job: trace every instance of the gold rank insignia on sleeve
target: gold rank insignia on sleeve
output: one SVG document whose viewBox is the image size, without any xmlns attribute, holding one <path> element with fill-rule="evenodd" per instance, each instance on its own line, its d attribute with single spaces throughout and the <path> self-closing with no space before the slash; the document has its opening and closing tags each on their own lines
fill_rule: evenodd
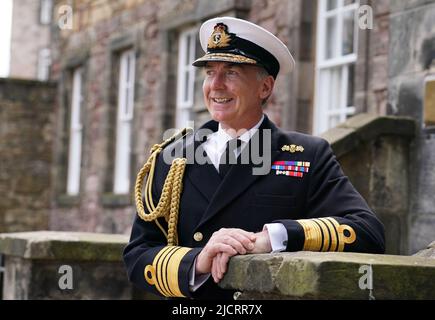
<svg viewBox="0 0 435 320">
<path fill-rule="evenodd" d="M 185 297 L 180 290 L 178 279 L 179 269 L 182 258 L 192 249 L 190 248 L 174 246 L 167 246 L 158 252 L 153 261 L 152 265 L 148 265 L 145 267 L 144 274 L 146 280 L 149 285 L 154 285 L 161 294 L 166 297 Z"/>
<path fill-rule="evenodd" d="M 333 218 L 320 218 L 316 219 L 310 219 L 296 220 L 303 228 L 305 236 L 305 240 L 303 249 L 304 251 L 343 252 L 346 244 L 352 244 L 356 239 L 356 234 L 353 228 L 348 225 L 341 225 Z"/>
</svg>

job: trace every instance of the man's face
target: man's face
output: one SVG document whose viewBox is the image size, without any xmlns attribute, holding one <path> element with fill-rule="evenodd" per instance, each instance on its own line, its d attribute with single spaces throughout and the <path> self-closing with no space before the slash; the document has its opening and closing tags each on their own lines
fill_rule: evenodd
<svg viewBox="0 0 435 320">
<path fill-rule="evenodd" d="M 258 122 L 262 113 L 262 101 L 270 95 L 273 88 L 274 80 L 272 76 L 267 76 L 260 80 L 258 74 L 259 69 L 255 66 L 222 62 L 208 62 L 205 68 L 205 77 L 203 85 L 203 91 L 205 103 L 213 119 L 221 123 L 224 128 L 232 128 L 236 130 L 250 128 Z"/>
</svg>

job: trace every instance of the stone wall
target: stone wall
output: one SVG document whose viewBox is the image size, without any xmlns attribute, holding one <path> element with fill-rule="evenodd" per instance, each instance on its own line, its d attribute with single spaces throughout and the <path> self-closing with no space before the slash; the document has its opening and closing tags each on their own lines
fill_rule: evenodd
<svg viewBox="0 0 435 320">
<path fill-rule="evenodd" d="M 53 83 L 8 79 L 0 79 L 0 215 L 0 232 L 6 232 L 47 229 L 48 225 L 51 194 L 50 193 L 51 181 L 50 177 L 52 165 L 52 148 L 54 119 L 53 115 L 56 87 Z"/>
<path fill-rule="evenodd" d="M 225 288 L 239 290 L 234 297 L 239 300 L 254 299 L 272 299 L 276 300 L 295 299 L 379 299 L 435 299 L 435 290 L 433 278 L 435 277 L 434 243 L 415 256 L 403 256 L 345 253 L 330 253 L 302 252 L 238 256 L 231 259 L 227 273 L 219 285 Z M 135 289 L 128 281 L 126 271 L 121 260 L 121 253 L 127 242 L 127 237 L 123 235 L 116 235 L 68 232 L 42 232 L 31 232 L 0 234 L 0 255 L 4 256 L 5 270 L 3 288 L 3 299 L 12 300 L 44 300 L 95 299 L 102 300 L 149 299 L 156 300 L 156 296 Z M 179 300 L 184 303 L 189 301 Z"/>
<path fill-rule="evenodd" d="M 330 253 L 296 252 L 289 253 L 237 256 L 230 260 L 228 271 L 219 285 L 223 288 L 239 290 L 237 296 L 237 300 L 258 300 L 262 299 L 273 300 L 295 299 L 338 300 L 435 300 L 435 282 L 431 280 L 435 275 L 435 260 L 431 258 L 420 257 L 347 253 Z"/>
<path fill-rule="evenodd" d="M 360 2 L 361 5 L 370 5 L 373 10 L 373 29 L 359 30 L 358 53 L 358 58 L 356 66 L 355 85 L 355 102 L 358 112 L 368 112 L 374 114 L 383 115 L 387 115 L 388 77 L 388 62 L 396 57 L 389 55 L 390 31 L 390 12 L 391 2 L 395 2 L 395 0 L 365 0 Z"/>
<path fill-rule="evenodd" d="M 433 128 L 423 128 L 423 109 L 424 82 L 426 77 L 435 74 L 435 66 L 434 62 L 435 54 L 435 30 L 433 21 L 435 21 L 435 2 L 427 0 L 417 0 L 413 1 L 391 1 L 390 34 L 389 56 L 394 58 L 389 59 L 388 90 L 388 114 L 410 116 L 417 121 L 418 132 L 409 160 L 411 164 L 410 179 L 409 253 L 413 253 L 425 247 L 435 236 L 435 199 L 433 195 L 435 188 L 435 172 L 432 167 L 435 160 L 435 138 Z"/>
<path fill-rule="evenodd" d="M 0 253 L 4 256 L 3 299 L 8 300 L 19 300 L 52 299 L 63 300 L 76 299 L 110 299 L 115 300 L 136 299 L 152 299 L 153 297 L 138 291 L 129 283 L 123 263 L 121 259 L 122 251 L 128 240 L 125 235 L 114 235 L 71 232 L 69 233 L 43 231 L 39 232 L 31 232 L 0 234 Z"/>
</svg>

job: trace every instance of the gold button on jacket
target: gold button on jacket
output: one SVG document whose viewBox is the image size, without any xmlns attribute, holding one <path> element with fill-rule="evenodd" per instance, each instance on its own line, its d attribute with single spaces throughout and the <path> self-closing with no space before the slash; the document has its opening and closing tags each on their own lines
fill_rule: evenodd
<svg viewBox="0 0 435 320">
<path fill-rule="evenodd" d="M 199 242 L 202 241 L 203 237 L 203 234 L 200 232 L 196 232 L 193 237 L 195 241 Z"/>
</svg>

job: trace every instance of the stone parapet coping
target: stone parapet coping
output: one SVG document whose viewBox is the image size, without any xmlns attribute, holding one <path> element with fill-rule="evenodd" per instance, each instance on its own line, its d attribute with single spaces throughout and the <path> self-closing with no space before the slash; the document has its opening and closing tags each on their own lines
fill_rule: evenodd
<svg viewBox="0 0 435 320">
<path fill-rule="evenodd" d="M 330 143 L 337 157 L 339 157 L 350 152 L 360 144 L 374 139 L 383 135 L 392 135 L 413 138 L 416 133 L 416 122 L 411 118 L 406 117 L 384 116 L 380 116 L 363 113 L 355 116 L 343 123 L 320 135 Z"/>
<path fill-rule="evenodd" d="M 116 234 L 102 234 L 96 233 L 74 232 L 37 231 L 35 232 L 6 233 L 0 234 L 0 254 L 22 257 L 26 259 L 63 260 L 90 261 L 121 261 L 123 248 L 125 247 L 128 241 L 128 236 Z"/>
<path fill-rule="evenodd" d="M 435 259 L 411 256 L 376 255 L 372 254 L 342 253 L 294 252 L 296 253 L 287 253 L 237 256 L 231 259 L 227 273 L 219 285 L 224 288 L 242 291 L 241 299 L 435 299 Z M 372 290 L 369 289 L 370 275 L 372 282 Z"/>
</svg>

